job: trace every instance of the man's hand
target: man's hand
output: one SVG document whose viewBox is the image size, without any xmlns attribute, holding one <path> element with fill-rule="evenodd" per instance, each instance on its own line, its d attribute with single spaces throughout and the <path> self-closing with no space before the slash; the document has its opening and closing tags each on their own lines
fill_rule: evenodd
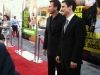
<svg viewBox="0 0 100 75">
<path fill-rule="evenodd" d="M 60 60 L 60 57 L 58 55 L 56 58 L 56 62 L 58 63 L 62 62 Z"/>
<path fill-rule="evenodd" d="M 45 55 L 46 57 L 46 50 L 43 49 L 42 51 L 44 56 Z"/>
<path fill-rule="evenodd" d="M 75 68 L 77 67 L 77 63 L 71 62 L 70 64 L 70 68 L 74 69 Z"/>
</svg>

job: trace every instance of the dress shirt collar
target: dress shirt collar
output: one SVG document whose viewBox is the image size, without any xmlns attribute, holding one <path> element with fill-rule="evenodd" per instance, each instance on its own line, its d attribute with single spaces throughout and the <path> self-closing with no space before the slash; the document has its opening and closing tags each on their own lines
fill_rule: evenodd
<svg viewBox="0 0 100 75">
<path fill-rule="evenodd" d="M 67 19 L 69 23 L 75 14 L 73 13 L 72 15 L 67 18 Z"/>
</svg>

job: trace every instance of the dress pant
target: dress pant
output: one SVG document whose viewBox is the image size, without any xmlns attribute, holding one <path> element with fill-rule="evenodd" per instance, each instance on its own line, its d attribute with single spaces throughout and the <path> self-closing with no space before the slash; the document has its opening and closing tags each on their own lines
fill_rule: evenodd
<svg viewBox="0 0 100 75">
<path fill-rule="evenodd" d="M 13 25 L 12 28 L 14 32 L 14 33 L 18 33 L 18 29 L 17 25 Z"/>
<path fill-rule="evenodd" d="M 61 72 L 61 64 L 56 62 L 56 58 L 55 60 L 56 57 L 48 56 L 48 75 L 55 75 L 55 70 L 57 69 L 57 75 L 62 75 Z M 56 69 L 55 68 L 56 66 Z"/>
<path fill-rule="evenodd" d="M 15 72 L 15 75 L 21 75 L 17 72 Z"/>
<path fill-rule="evenodd" d="M 62 75 L 81 75 L 80 72 L 81 68 L 81 64 L 79 64 L 78 63 L 77 68 L 74 69 L 70 68 L 70 65 L 66 64 L 66 61 L 65 63 L 63 59 L 61 64 L 62 68 Z"/>
</svg>

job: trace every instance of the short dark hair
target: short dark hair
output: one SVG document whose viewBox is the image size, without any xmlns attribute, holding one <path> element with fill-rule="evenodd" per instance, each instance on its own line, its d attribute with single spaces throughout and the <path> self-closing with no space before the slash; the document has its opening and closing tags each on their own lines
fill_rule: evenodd
<svg viewBox="0 0 100 75">
<path fill-rule="evenodd" d="M 97 7 L 100 7 L 100 0 L 96 0 L 96 3 Z"/>
<path fill-rule="evenodd" d="M 60 1 L 58 0 L 53 0 L 49 1 L 54 3 L 54 7 L 57 7 L 57 11 L 60 11 L 61 5 Z"/>
<path fill-rule="evenodd" d="M 69 7 L 70 6 L 72 6 L 72 10 L 75 11 L 76 7 L 76 2 L 73 0 L 65 0 L 63 1 L 61 2 L 63 3 L 67 3 L 65 4 Z"/>
</svg>

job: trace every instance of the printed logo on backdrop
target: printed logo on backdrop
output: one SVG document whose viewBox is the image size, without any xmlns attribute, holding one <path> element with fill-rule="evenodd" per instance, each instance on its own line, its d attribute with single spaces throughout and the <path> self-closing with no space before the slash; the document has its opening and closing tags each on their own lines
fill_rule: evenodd
<svg viewBox="0 0 100 75">
<path fill-rule="evenodd" d="M 77 16 L 84 19 L 86 24 L 86 38 L 83 54 L 83 59 L 84 59 L 90 62 L 100 63 L 100 19 L 99 19 L 95 16 L 97 15 L 96 13 L 97 7 L 95 3 L 95 0 L 75 0 L 77 5 L 76 10 L 74 12 Z M 95 17 L 96 19 L 97 20 L 92 19 Z M 98 2 L 97 4 L 99 5 Z M 95 14 L 93 14 L 94 12 Z M 92 15 L 96 15 L 94 16 Z M 97 65 L 99 65 L 98 63 Z"/>
<path fill-rule="evenodd" d="M 23 18 L 23 27 L 21 28 L 23 28 L 22 32 L 22 36 L 23 38 L 35 43 L 35 38 L 36 40 L 35 36 L 36 38 L 36 19 L 35 15 L 33 11 L 33 5 L 31 1 L 33 0 L 24 0 L 24 5 Z"/>
<path fill-rule="evenodd" d="M 89 29 L 89 25 L 86 25 L 87 37 L 86 35 L 86 40 L 85 44 L 86 42 L 84 49 L 92 52 L 99 53 L 100 53 L 100 32 L 90 32 Z M 74 12 L 78 17 L 82 18 L 83 13 L 82 15 L 82 13 L 84 9 L 87 9 L 91 6 L 77 6 Z M 86 4 L 87 4 L 87 3 L 86 2 Z M 89 5 L 89 4 L 88 3 L 88 5 Z"/>
</svg>

